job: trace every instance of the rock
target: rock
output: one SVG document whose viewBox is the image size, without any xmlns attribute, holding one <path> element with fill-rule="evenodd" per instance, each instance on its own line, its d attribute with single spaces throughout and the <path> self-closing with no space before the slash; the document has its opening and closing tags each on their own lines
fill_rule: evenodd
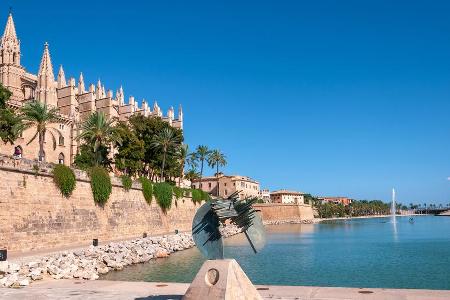
<svg viewBox="0 0 450 300">
<path fill-rule="evenodd" d="M 14 273 L 19 271 L 21 267 L 19 264 L 11 263 L 9 263 L 9 267 L 8 268 L 7 273 Z"/>
<path fill-rule="evenodd" d="M 34 281 L 38 280 L 42 280 L 43 278 L 42 274 L 40 269 L 35 269 L 37 270 L 34 270 L 29 274 L 30 278 Z"/>
<path fill-rule="evenodd" d="M 9 265 L 8 261 L 0 261 L 0 274 L 4 274 L 7 273 L 8 269 L 8 265 Z"/>
<path fill-rule="evenodd" d="M 51 275 L 57 275 L 61 273 L 61 269 L 60 269 L 54 265 L 50 265 L 47 269 L 48 273 Z"/>
<path fill-rule="evenodd" d="M 22 286 L 28 286 L 30 283 L 28 279 L 23 279 L 19 281 L 19 285 Z"/>
<path fill-rule="evenodd" d="M 157 250 L 155 256 L 158 258 L 165 258 L 169 256 L 169 253 L 167 252 L 168 251 L 162 248 L 161 248 Z"/>
</svg>

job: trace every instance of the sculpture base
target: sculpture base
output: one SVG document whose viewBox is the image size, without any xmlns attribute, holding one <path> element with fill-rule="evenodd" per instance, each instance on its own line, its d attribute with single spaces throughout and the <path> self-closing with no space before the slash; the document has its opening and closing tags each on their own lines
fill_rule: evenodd
<svg viewBox="0 0 450 300">
<path fill-rule="evenodd" d="M 230 300 L 247 299 L 262 300 L 262 298 L 258 292 L 237 262 L 233 259 L 226 259 L 222 260 L 209 260 L 204 263 L 185 294 L 182 299 L 185 300 L 220 300 Z"/>
</svg>

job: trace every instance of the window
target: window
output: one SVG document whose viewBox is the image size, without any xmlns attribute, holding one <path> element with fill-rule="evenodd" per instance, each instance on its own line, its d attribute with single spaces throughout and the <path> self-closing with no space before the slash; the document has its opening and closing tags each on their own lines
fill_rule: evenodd
<svg viewBox="0 0 450 300">
<path fill-rule="evenodd" d="M 62 153 L 60 153 L 58 157 L 58 163 L 60 164 L 64 164 L 64 154 Z"/>
<path fill-rule="evenodd" d="M 64 130 L 65 127 L 64 124 L 59 124 L 59 128 L 60 130 Z"/>
<path fill-rule="evenodd" d="M 227 186 L 227 183 L 224 183 L 224 186 Z"/>
<path fill-rule="evenodd" d="M 225 189 L 225 195 L 229 194 L 227 193 L 227 189 Z"/>
<path fill-rule="evenodd" d="M 208 187 L 211 188 L 212 184 L 210 183 L 209 182 Z"/>
<path fill-rule="evenodd" d="M 62 146 L 64 145 L 64 137 L 63 136 L 59 136 L 59 145 Z"/>
</svg>

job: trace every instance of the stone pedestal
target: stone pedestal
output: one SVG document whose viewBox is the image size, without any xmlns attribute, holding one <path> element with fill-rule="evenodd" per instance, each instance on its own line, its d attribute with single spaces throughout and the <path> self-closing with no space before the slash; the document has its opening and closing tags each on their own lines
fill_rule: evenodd
<svg viewBox="0 0 450 300">
<path fill-rule="evenodd" d="M 182 299 L 185 300 L 240 300 L 246 299 L 251 300 L 262 300 L 262 298 L 258 292 L 237 262 L 233 259 L 225 259 L 223 260 L 209 260 L 205 262 L 196 276 L 186 293 Z"/>
</svg>

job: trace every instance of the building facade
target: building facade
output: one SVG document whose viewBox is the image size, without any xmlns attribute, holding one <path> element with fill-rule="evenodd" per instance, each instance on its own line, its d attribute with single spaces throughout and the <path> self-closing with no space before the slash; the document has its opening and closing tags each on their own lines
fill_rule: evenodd
<svg viewBox="0 0 450 300">
<path fill-rule="evenodd" d="M 270 193 L 269 189 L 261 189 L 259 193 L 259 198 L 263 200 L 263 201 L 267 203 L 271 202 Z"/>
<path fill-rule="evenodd" d="M 249 177 L 237 175 L 233 175 L 229 176 L 223 174 L 219 174 L 219 176 L 204 177 L 200 180 L 194 180 L 191 185 L 195 188 L 200 189 L 214 196 L 218 195 L 225 198 L 231 195 L 236 192 L 240 192 L 238 194 L 240 199 L 259 197 L 260 186 L 258 182 L 254 180 Z"/>
<path fill-rule="evenodd" d="M 336 197 L 318 197 L 322 204 L 327 203 L 341 204 L 345 206 L 346 206 L 352 203 L 352 199 L 351 199 L 347 197 L 338 196 Z"/>
<path fill-rule="evenodd" d="M 112 90 L 106 90 L 104 86 L 99 79 L 97 84 L 85 84 L 82 72 L 79 76 L 78 82 L 72 77 L 67 80 L 63 67 L 60 65 L 56 80 L 50 54 L 49 45 L 45 43 L 39 69 L 37 75 L 27 71 L 21 63 L 21 46 L 16 31 L 12 13 L 8 16 L 5 29 L 0 44 L 0 83 L 13 93 L 7 104 L 14 109 L 20 109 L 25 102 L 34 100 L 43 102 L 50 107 L 58 107 L 60 115 L 59 124 L 52 124 L 62 135 L 57 142 L 57 146 L 55 151 L 51 141 L 46 142 L 44 148 L 44 157 L 38 158 L 39 147 L 37 139 L 27 145 L 34 134 L 33 128 L 24 131 L 22 136 L 17 140 L 15 145 L 4 145 L 0 147 L 1 154 L 12 155 L 16 147 L 21 149 L 23 157 L 31 159 L 40 159 L 49 162 L 69 164 L 73 162 L 79 145 L 76 139 L 81 124 L 93 112 L 104 112 L 108 118 L 116 118 L 120 120 L 125 120 L 130 116 L 137 113 L 147 116 L 157 116 L 168 122 L 175 128 L 183 129 L 183 115 L 181 105 L 178 110 L 177 119 L 172 106 L 164 117 L 162 111 L 155 100 L 153 110 L 144 98 L 140 107 L 134 96 L 130 96 L 126 104 L 122 86 L 114 94 Z"/>
<path fill-rule="evenodd" d="M 277 191 L 271 192 L 270 196 L 272 204 L 273 203 L 294 204 L 303 204 L 305 203 L 304 198 L 305 193 L 295 191 L 283 190 L 279 190 Z"/>
</svg>

